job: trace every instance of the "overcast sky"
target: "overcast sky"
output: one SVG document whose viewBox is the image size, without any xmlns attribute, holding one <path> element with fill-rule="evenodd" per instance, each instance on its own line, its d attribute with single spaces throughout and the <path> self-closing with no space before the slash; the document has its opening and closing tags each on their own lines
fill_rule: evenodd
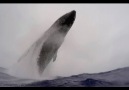
<svg viewBox="0 0 129 90">
<path fill-rule="evenodd" d="M 64 42 L 60 48 L 58 52 L 57 59 L 49 68 L 50 72 L 48 74 L 61 76 L 67 76 L 75 74 L 86 73 L 94 73 L 107 71 L 112 70 L 118 68 L 129 66 L 129 10 L 129 4 L 0 4 L 0 66 L 3 67 L 8 68 L 14 64 L 31 44 L 41 36 L 59 17 L 68 12 L 72 10 L 76 10 L 76 19 L 72 27 L 68 33 L 66 37 Z"/>
</svg>

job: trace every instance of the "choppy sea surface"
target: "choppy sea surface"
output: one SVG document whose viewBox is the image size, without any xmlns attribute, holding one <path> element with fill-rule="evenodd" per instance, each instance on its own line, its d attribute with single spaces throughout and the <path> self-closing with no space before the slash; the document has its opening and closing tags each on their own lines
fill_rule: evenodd
<svg viewBox="0 0 129 90">
<path fill-rule="evenodd" d="M 0 87 L 128 87 L 129 85 L 129 67 L 124 67 L 126 68 L 122 68 L 106 72 L 92 74 L 88 74 L 84 73 L 84 74 L 75 75 L 68 77 L 59 77 L 53 80 L 44 80 L 40 81 L 28 79 L 23 79 L 12 76 L 4 72 L 4 68 L 0 68 Z"/>
</svg>

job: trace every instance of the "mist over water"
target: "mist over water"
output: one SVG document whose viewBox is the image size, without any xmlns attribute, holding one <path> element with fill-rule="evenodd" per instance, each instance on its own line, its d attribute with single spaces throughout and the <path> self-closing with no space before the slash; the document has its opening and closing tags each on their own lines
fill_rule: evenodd
<svg viewBox="0 0 129 90">
<path fill-rule="evenodd" d="M 35 62 L 32 60 L 23 61 L 19 64 L 16 64 L 19 59 L 24 53 L 38 38 L 42 36 L 45 31 L 62 15 L 72 10 L 77 10 L 77 17 L 74 24 L 68 33 L 66 37 L 64 42 L 60 48 L 58 52 L 57 59 L 55 62 L 51 62 L 46 69 L 43 77 L 48 77 L 49 79 L 58 76 L 68 76 L 83 73 L 95 73 L 107 71 L 112 70 L 118 68 L 129 66 L 129 55 L 128 57 L 129 50 L 128 45 L 129 47 L 129 40 L 128 42 L 129 34 L 129 5 L 127 4 L 0 4 L 0 43 L 1 41 L 0 48 L 0 66 L 10 69 L 10 72 L 14 75 L 19 77 L 30 78 L 40 78 L 36 71 L 34 67 L 29 67 L 28 64 L 32 64 Z"/>
<path fill-rule="evenodd" d="M 45 48 L 43 49 L 45 50 L 50 48 L 50 49 L 53 49 L 53 46 L 52 47 L 52 48 L 50 46 L 50 45 L 56 45 L 54 47 L 58 48 L 64 40 L 65 36 L 65 33 L 60 33 L 59 28 L 60 30 L 60 27 L 64 28 L 64 30 L 70 29 L 68 27 L 64 25 L 64 26 L 62 25 L 56 26 L 55 24 L 53 25 L 47 30 L 46 30 L 42 36 L 28 48 L 15 64 L 9 68 L 7 73 L 8 73 L 14 76 L 21 78 L 41 80 L 52 79 L 56 78 L 57 77 L 50 74 L 51 71 L 49 70 L 53 67 L 51 67 L 54 62 L 53 60 L 53 56 L 52 55 L 52 59 L 48 60 L 49 56 L 51 59 L 51 55 L 52 50 L 49 50 L 50 52 L 50 55 L 48 51 L 44 51 L 45 53 L 43 55 L 47 53 L 48 52 L 47 58 L 44 57 L 46 56 L 41 56 L 43 52 L 41 52 L 42 48 Z M 39 63 L 38 62 L 39 58 L 43 58 L 40 60 L 45 60 L 44 62 L 39 65 Z M 44 47 L 45 43 L 49 43 L 46 45 L 49 45 L 48 47 L 46 46 Z M 41 68 L 44 71 L 40 72 Z M 55 54 L 57 53 L 53 53 L 53 55 Z M 41 67 L 40 65 L 42 65 L 43 67 Z M 44 66 L 48 66 L 46 67 L 45 68 Z M 58 23 L 56 24 L 58 25 Z"/>
</svg>

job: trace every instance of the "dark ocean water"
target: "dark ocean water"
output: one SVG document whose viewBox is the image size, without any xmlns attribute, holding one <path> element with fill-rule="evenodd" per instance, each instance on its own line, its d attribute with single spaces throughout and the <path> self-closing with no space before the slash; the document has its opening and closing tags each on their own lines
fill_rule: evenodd
<svg viewBox="0 0 129 90">
<path fill-rule="evenodd" d="M 11 76 L 3 72 L 4 70 L 4 68 L 0 68 L 0 87 L 128 87 L 129 85 L 129 67 L 125 67 L 127 68 L 122 68 L 106 72 L 91 74 L 83 74 L 75 75 L 68 77 L 60 77 L 56 79 L 52 80 L 48 80 L 38 81 L 27 79 L 20 79 L 16 77 Z"/>
</svg>

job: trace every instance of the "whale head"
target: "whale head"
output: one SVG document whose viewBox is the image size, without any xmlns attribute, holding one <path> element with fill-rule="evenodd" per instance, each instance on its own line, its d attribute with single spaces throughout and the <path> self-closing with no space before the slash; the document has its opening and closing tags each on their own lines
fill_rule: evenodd
<svg viewBox="0 0 129 90">
<path fill-rule="evenodd" d="M 73 11 L 69 12 L 62 16 L 56 21 L 55 22 L 52 26 L 52 27 L 56 27 L 56 30 L 57 28 L 59 32 L 65 34 L 66 35 L 68 31 L 69 31 L 73 24 L 75 20 L 76 16 L 76 11 L 75 10 L 71 10 Z"/>
</svg>

